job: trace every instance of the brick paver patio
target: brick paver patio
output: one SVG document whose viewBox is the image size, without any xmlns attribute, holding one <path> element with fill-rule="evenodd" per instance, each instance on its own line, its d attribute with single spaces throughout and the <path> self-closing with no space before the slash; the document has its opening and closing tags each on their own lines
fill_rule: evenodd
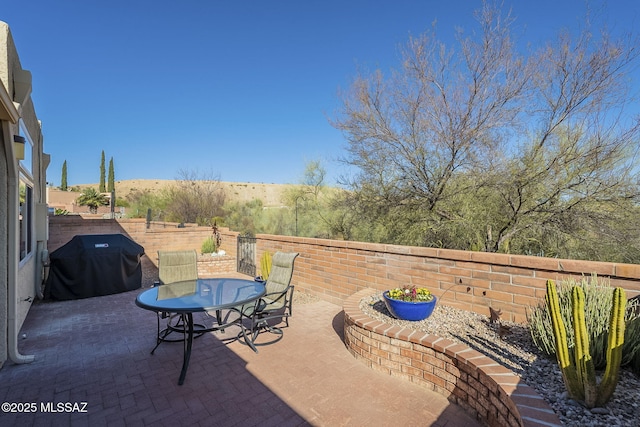
<svg viewBox="0 0 640 427">
<path fill-rule="evenodd" d="M 29 407 L 34 413 L 0 413 L 0 425 L 144 426 L 148 425 L 223 426 L 460 426 L 471 427 L 479 425 L 460 408 L 449 403 L 443 396 L 368 368 L 351 356 L 342 342 L 343 319 L 341 307 L 322 301 L 294 306 L 294 315 L 280 343 L 260 348 L 257 355 L 239 341 L 227 341 L 220 338 L 235 336 L 237 331 L 207 334 L 195 341 L 189 369 L 184 386 L 177 386 L 182 360 L 182 344 L 164 342 L 153 355 L 148 354 L 155 343 L 156 318 L 154 313 L 140 309 L 133 303 L 140 290 L 115 295 L 62 302 L 40 302 L 33 305 L 21 332 L 27 335 L 20 342 L 20 353 L 36 355 L 34 363 L 17 365 L 7 362 L 0 372 L 0 401 L 17 404 L 36 404 Z M 73 409 L 87 412 L 51 412 L 57 403 L 77 404 Z"/>
</svg>

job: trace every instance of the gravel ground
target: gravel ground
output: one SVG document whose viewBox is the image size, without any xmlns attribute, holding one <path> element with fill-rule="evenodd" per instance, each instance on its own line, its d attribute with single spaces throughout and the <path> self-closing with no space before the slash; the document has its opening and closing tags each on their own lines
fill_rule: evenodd
<svg viewBox="0 0 640 427">
<path fill-rule="evenodd" d="M 577 402 L 568 398 L 556 360 L 544 357 L 534 345 L 527 326 L 502 320 L 491 323 L 489 317 L 466 311 L 456 309 L 439 304 L 430 317 L 420 322 L 403 321 L 393 318 L 387 310 L 380 294 L 361 300 L 360 308 L 371 317 L 391 324 L 415 328 L 457 342 L 464 343 L 514 371 L 526 383 L 535 388 L 553 409 L 565 425 L 578 427 L 591 426 L 616 426 L 635 427 L 640 425 L 640 379 L 628 369 L 622 370 L 616 390 L 612 398 L 604 408 L 587 409 Z"/>
</svg>

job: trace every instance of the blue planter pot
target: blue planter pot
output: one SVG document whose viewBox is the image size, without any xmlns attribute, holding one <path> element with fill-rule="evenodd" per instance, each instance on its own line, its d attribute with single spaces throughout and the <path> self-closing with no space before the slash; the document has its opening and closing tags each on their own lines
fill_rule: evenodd
<svg viewBox="0 0 640 427">
<path fill-rule="evenodd" d="M 411 302 L 392 299 L 388 297 L 388 291 L 384 291 L 383 295 L 385 304 L 389 312 L 396 318 L 402 320 L 417 321 L 425 319 L 431 315 L 436 305 L 437 298 L 434 295 L 432 301 L 427 301 Z"/>
</svg>

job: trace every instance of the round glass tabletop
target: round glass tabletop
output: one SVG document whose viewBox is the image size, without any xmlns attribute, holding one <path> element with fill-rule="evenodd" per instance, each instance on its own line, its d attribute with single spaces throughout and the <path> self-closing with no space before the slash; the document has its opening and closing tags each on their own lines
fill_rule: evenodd
<svg viewBox="0 0 640 427">
<path fill-rule="evenodd" d="M 140 293 L 136 299 L 136 304 L 142 308 L 158 312 L 184 313 L 223 309 L 250 303 L 256 300 L 265 294 L 264 284 L 250 280 L 230 278 L 212 278 L 178 282 L 154 287 Z"/>
</svg>

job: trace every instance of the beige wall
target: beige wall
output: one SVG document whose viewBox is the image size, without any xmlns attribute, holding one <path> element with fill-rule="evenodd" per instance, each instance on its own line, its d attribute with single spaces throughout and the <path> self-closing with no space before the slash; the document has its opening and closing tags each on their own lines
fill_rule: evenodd
<svg viewBox="0 0 640 427">
<path fill-rule="evenodd" d="M 46 246 L 46 235 L 38 234 L 40 241 L 36 240 L 35 225 L 40 220 L 46 220 L 45 216 L 38 216 L 37 204 L 45 202 L 46 169 L 49 162 L 49 156 L 43 152 L 43 138 L 40 125 L 31 97 L 31 73 L 23 69 L 8 25 L 0 21 L 0 117 L 2 149 L 0 153 L 0 219 L 4 244 L 0 246 L 0 367 L 8 357 L 18 363 L 32 361 L 32 357 L 26 357 L 19 354 L 17 348 L 17 334 L 37 293 L 42 270 L 39 255 Z M 15 156 L 13 145 L 13 136 L 20 133 L 20 121 L 21 119 L 33 143 L 31 158 L 24 160 L 32 165 L 30 174 L 33 181 L 33 199 L 32 250 L 23 260 L 19 260 L 19 164 Z"/>
<path fill-rule="evenodd" d="M 82 194 L 82 192 L 68 191 L 63 191 L 55 188 L 47 187 L 46 192 L 47 196 L 46 197 L 49 207 L 57 209 L 65 210 L 70 213 L 90 213 L 90 207 L 78 205 L 76 201 Z M 102 215 L 111 213 L 111 206 L 99 206 L 96 212 Z M 116 207 L 114 212 L 120 213 L 122 208 L 126 212 L 125 208 Z"/>
<path fill-rule="evenodd" d="M 525 322 L 528 307 L 535 305 L 544 298 L 547 279 L 559 280 L 571 276 L 590 275 L 595 272 L 600 276 L 611 278 L 611 285 L 625 288 L 629 297 L 640 294 L 640 265 L 621 264 L 451 250 L 269 235 L 257 235 L 256 261 L 258 268 L 261 254 L 265 251 L 289 251 L 301 253 L 296 260 L 293 282 L 297 288 L 314 294 L 340 306 L 346 298 L 365 288 L 384 290 L 407 284 L 429 287 L 435 295 L 442 298 L 443 304 L 488 315 L 488 306 L 502 311 L 502 319 Z M 152 227 L 147 229 L 144 220 L 97 220 L 60 216 L 51 218 L 51 233 L 50 248 L 59 247 L 76 234 L 98 234 L 117 232 L 125 234 L 145 248 L 145 252 L 154 260 L 157 249 L 199 249 L 202 242 L 211 232 L 210 228 L 190 226 L 186 228 L 177 228 L 173 224 L 152 223 Z M 223 229 L 223 248 L 235 258 L 237 233 Z"/>
</svg>

